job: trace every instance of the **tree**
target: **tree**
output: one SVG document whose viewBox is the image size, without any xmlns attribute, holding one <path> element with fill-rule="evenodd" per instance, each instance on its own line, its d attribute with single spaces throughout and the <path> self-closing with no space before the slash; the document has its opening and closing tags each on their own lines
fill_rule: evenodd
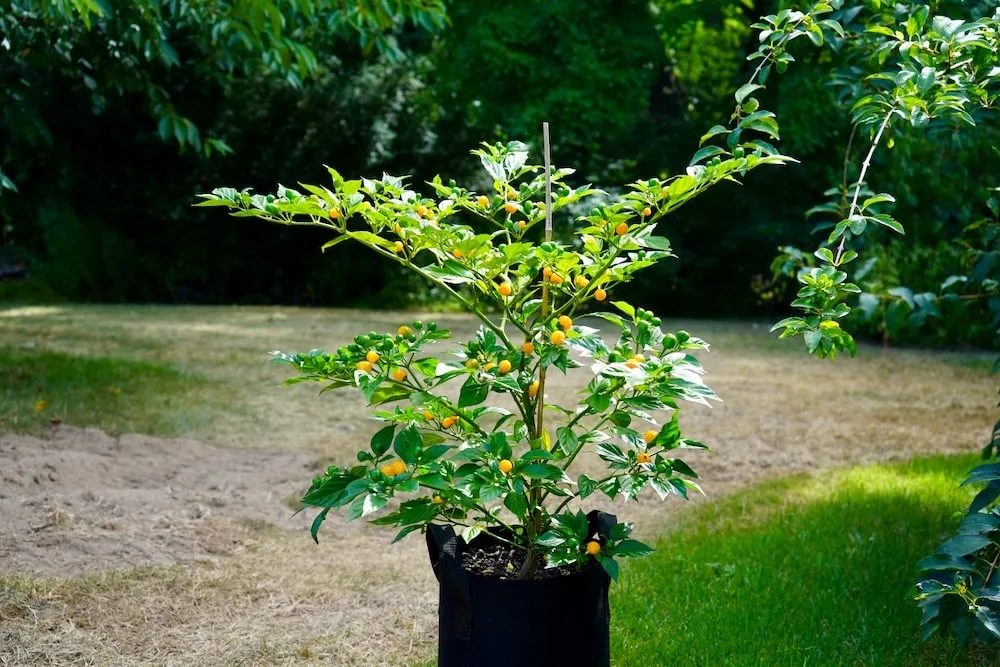
<svg viewBox="0 0 1000 667">
<path fill-rule="evenodd" d="M 310 34 L 318 29 L 335 33 L 342 39 L 357 39 L 364 50 L 397 55 L 400 51 L 394 34 L 407 22 L 431 31 L 443 28 L 446 19 L 442 0 L 406 0 L 327 3 L 316 0 L 218 0 L 203 2 L 138 0 L 133 2 L 112 2 L 108 0 L 10 0 L 0 14 L 3 84 L 0 88 L 0 132 L 6 139 L 6 150 L 0 157 L 0 189 L 15 189 L 14 181 L 2 172 L 5 165 L 12 162 L 16 171 L 23 146 L 33 150 L 53 142 L 53 134 L 44 111 L 47 99 L 63 83 L 88 95 L 93 113 L 99 116 L 114 98 L 141 97 L 161 139 L 207 155 L 230 152 L 225 140 L 218 137 L 203 137 L 190 109 L 176 102 L 173 91 L 178 82 L 190 77 L 226 91 L 238 81 L 259 73 L 279 78 L 296 87 L 317 71 L 318 61 L 310 45 Z"/>
</svg>

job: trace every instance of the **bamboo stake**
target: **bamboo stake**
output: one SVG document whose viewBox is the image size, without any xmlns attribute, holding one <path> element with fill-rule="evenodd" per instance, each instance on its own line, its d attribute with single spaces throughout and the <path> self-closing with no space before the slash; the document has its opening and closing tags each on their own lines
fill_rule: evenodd
<svg viewBox="0 0 1000 667">
<path fill-rule="evenodd" d="M 545 241 L 549 243 L 552 239 L 551 172 L 550 138 L 548 122 L 543 122 L 543 148 L 545 175 Z M 536 436 L 542 439 L 544 431 L 544 396 L 546 371 L 544 367 L 540 370 L 539 379 L 539 386 L 537 394 Z M 549 281 L 543 277 L 541 315 L 543 322 L 548 315 L 549 309 Z"/>
<path fill-rule="evenodd" d="M 548 122 L 543 122 L 543 148 L 545 175 L 545 241 L 549 243 L 552 239 L 551 157 L 549 127 Z M 537 394 L 536 437 L 544 443 L 546 438 L 546 433 L 544 429 L 544 405 L 546 369 L 542 367 L 539 374 L 539 386 Z M 544 322 L 549 312 L 549 281 L 543 276 L 541 315 Z M 532 491 L 532 497 L 533 503 L 536 507 L 541 501 L 541 493 L 539 488 L 535 487 Z M 535 530 L 536 535 L 541 531 L 541 512 L 537 511 L 534 516 Z"/>
</svg>

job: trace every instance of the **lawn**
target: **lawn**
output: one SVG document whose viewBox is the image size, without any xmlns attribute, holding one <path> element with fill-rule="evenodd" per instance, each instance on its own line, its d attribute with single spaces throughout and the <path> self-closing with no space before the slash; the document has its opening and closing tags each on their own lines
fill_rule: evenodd
<svg viewBox="0 0 1000 667">
<path fill-rule="evenodd" d="M 389 548 L 389 533 L 330 517 L 318 546 L 307 537 L 308 516 L 291 517 L 285 502 L 308 480 L 319 461 L 348 461 L 375 429 L 359 396 L 347 390 L 317 398 L 317 386 L 279 387 L 287 371 L 267 361 L 269 350 L 301 351 L 340 346 L 360 331 L 388 331 L 421 316 L 466 337 L 477 325 L 465 316 L 289 308 L 54 306 L 0 308 L 0 474 L 17 469 L 26 454 L 60 469 L 55 481 L 8 491 L 0 481 L 0 504 L 19 514 L 73 518 L 33 533 L 7 533 L 0 515 L 0 623 L 13 639 L 1 647 L 19 664 L 44 664 L 54 656 L 98 664 L 331 662 L 344 665 L 419 664 L 433 652 L 436 591 L 422 542 L 415 536 Z M 667 534 L 652 560 L 627 564 L 613 598 L 617 664 L 727 664 L 922 664 L 949 664 L 954 655 L 912 653 L 917 617 L 905 595 L 914 562 L 938 542 L 965 495 L 954 488 L 971 461 L 967 457 L 857 473 L 838 473 L 836 486 L 825 486 L 827 471 L 924 455 L 976 452 L 993 421 L 995 384 L 986 354 L 894 350 L 862 345 L 858 359 L 821 363 L 754 323 L 667 321 L 711 341 L 707 379 L 725 401 L 712 409 L 694 408 L 681 417 L 687 433 L 715 449 L 690 457 L 711 501 L 601 505 L 636 523 L 640 540 Z M 81 438 L 66 425 L 185 438 Z M 571 400 L 581 378 L 550 377 L 550 401 Z M 128 472 L 103 471 L 109 446 L 128 453 Z M 76 460 L 97 482 L 88 488 L 61 466 Z M 63 435 L 45 435 L 50 418 L 62 420 Z M 77 548 L 77 558 L 60 562 L 49 555 Z M 833 394 L 838 399 L 818 414 L 814 407 Z M 936 474 L 916 474 L 920 466 L 939 466 Z M 581 457 L 584 470 L 596 461 Z"/>
<path fill-rule="evenodd" d="M 190 374 L 186 375 L 167 365 L 107 357 L 88 357 L 47 350 L 0 348 L 0 426 L 14 430 L 36 432 L 54 423 L 97 426 L 110 433 L 144 433 L 166 435 L 178 435 L 204 429 L 212 419 L 211 411 L 204 408 L 219 399 L 212 393 L 220 392 L 219 383 Z"/>
<path fill-rule="evenodd" d="M 915 562 L 927 555 L 958 525 L 953 512 L 968 504 L 974 491 L 956 486 L 977 459 L 972 456 L 919 458 L 904 464 L 861 467 L 809 477 L 800 476 L 769 482 L 695 509 L 658 541 L 655 555 L 630 565 L 613 593 L 613 652 L 619 665 L 803 666 L 824 665 L 919 666 L 1000 665 L 1000 652 L 961 648 L 952 641 L 937 638 L 926 646 L 918 642 L 919 610 L 906 596 L 915 579 Z"/>
</svg>

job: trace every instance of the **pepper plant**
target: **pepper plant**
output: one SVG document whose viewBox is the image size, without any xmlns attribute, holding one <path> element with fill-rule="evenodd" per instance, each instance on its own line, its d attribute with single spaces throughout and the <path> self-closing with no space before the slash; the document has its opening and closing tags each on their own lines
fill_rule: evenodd
<svg viewBox="0 0 1000 667">
<path fill-rule="evenodd" d="M 322 391 L 353 387 L 365 396 L 380 426 L 354 464 L 328 467 L 303 497 L 302 504 L 320 509 L 311 527 L 314 538 L 331 509 L 347 507 L 347 519 L 376 517 L 371 522 L 398 528 L 397 540 L 432 523 L 454 524 L 468 542 L 483 531 L 527 553 L 519 578 L 532 578 L 539 567 L 580 566 L 596 559 L 613 578 L 617 576 L 616 558 L 647 555 L 651 548 L 631 538 L 631 523 L 618 523 L 608 534 L 591 535 L 584 514 L 571 502 L 600 492 L 610 498 L 635 499 L 647 488 L 663 499 L 699 490 L 696 472 L 678 455 L 705 445 L 681 435 L 678 418 L 682 402 L 706 404 L 717 397 L 702 381 L 703 368 L 692 352 L 709 348 L 706 342 L 683 331 L 665 332 L 654 313 L 611 298 L 611 291 L 643 269 L 673 256 L 667 239 L 654 233 L 659 220 L 720 181 L 733 180 L 754 168 L 790 160 L 752 137 L 772 128 L 746 126 L 747 140 L 735 143 L 732 153 L 670 178 L 635 181 L 616 200 L 589 186 L 572 187 L 566 180 L 574 171 L 531 165 L 525 144 L 487 145 L 473 152 L 485 170 L 489 187 L 483 193 L 434 177 L 423 194 L 399 177 L 347 180 L 329 167 L 330 182 L 263 195 L 224 187 L 204 196 L 200 206 L 227 206 L 237 217 L 257 217 L 279 224 L 323 227 L 334 236 L 324 247 L 356 242 L 447 291 L 482 324 L 472 339 L 453 343 L 449 355 L 433 356 L 428 346 L 451 339 L 450 333 L 431 322 L 405 323 L 395 331 L 366 333 L 333 352 L 274 353 L 298 372 L 288 383 L 315 381 L 325 384 Z M 590 379 L 573 404 L 550 403 L 545 392 L 546 372 L 586 372 Z M 597 204 L 575 222 L 573 243 L 551 242 L 552 216 L 596 194 Z M 584 450 L 594 451 L 605 467 L 596 478 L 574 471 L 573 465 Z"/>
</svg>

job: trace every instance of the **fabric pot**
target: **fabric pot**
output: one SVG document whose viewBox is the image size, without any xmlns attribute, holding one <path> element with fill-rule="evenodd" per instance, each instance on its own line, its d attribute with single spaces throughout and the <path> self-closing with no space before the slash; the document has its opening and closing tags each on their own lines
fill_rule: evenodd
<svg viewBox="0 0 1000 667">
<path fill-rule="evenodd" d="M 556 667 L 562 665 L 577 667 L 609 667 L 609 609 L 608 601 L 609 576 L 596 561 L 571 575 L 536 580 L 503 580 L 466 571 L 461 564 L 463 551 L 469 548 L 450 526 L 430 525 L 426 535 L 432 567 L 440 584 L 438 666 L 443 667 Z M 616 521 L 615 516 L 592 510 L 588 515 L 592 535 L 607 535 Z M 492 541 L 490 536 L 482 534 L 470 542 L 473 547 Z"/>
</svg>

